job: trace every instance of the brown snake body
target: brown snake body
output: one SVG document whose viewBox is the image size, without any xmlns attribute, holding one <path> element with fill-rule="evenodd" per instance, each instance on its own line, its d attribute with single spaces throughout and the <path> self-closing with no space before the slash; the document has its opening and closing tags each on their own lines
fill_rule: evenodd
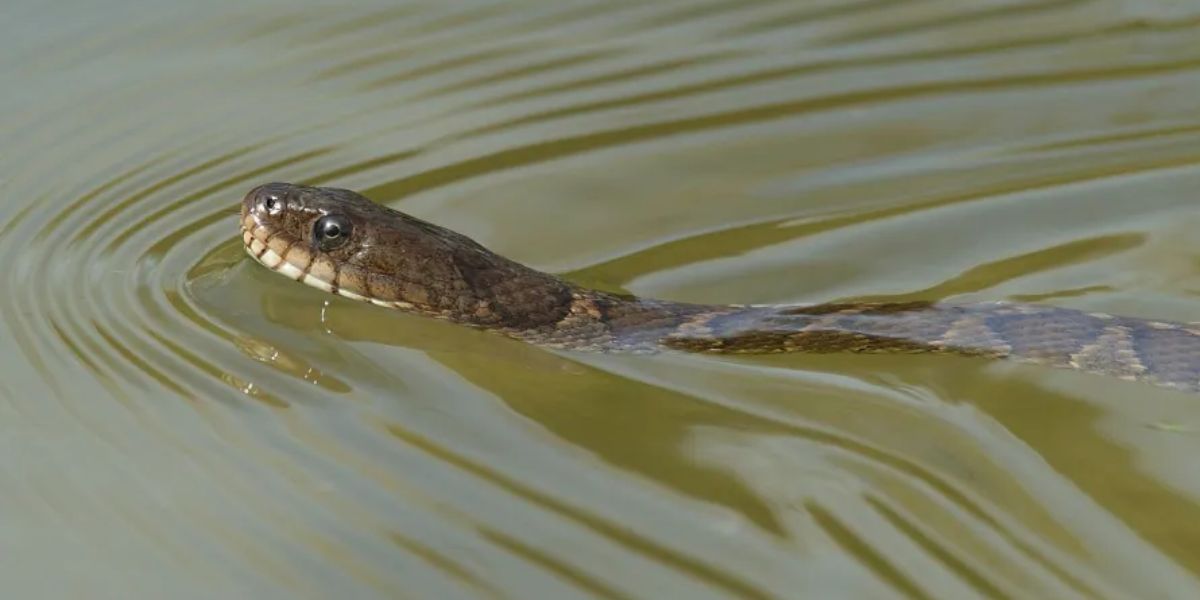
<svg viewBox="0 0 1200 600">
<path fill-rule="evenodd" d="M 1186 391 L 1200 391 L 1200 326 L 1115 316 L 1040 305 L 997 303 L 954 305 L 917 302 L 885 304 L 857 303 L 792 306 L 700 305 L 626 296 L 584 288 L 495 254 L 465 236 L 377 204 L 349 190 L 273 183 L 254 188 L 242 202 L 241 228 L 247 253 L 272 270 L 332 293 L 494 331 L 535 344 L 573 350 L 650 353 L 665 350 L 731 353 L 828 352 L 936 352 L 999 358 L 1079 370 Z"/>
</svg>

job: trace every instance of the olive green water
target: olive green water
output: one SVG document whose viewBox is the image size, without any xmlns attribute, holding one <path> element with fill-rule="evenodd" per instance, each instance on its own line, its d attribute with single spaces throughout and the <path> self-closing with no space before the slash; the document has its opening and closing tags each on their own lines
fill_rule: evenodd
<svg viewBox="0 0 1200 600">
<path fill-rule="evenodd" d="M 270 179 L 342 186 L 462 232 L 515 259 L 606 289 L 698 302 L 817 302 L 847 298 L 1010 299 L 1188 322 L 1200 318 L 1200 5 L 1181 0 L 907 1 L 892 0 L 437 3 L 215 2 L 171 5 L 143 0 L 38 3 L 22 0 L 0 6 L 0 443 L 0 582 L 14 597 L 165 598 L 1189 598 L 1200 591 L 1200 397 L 1075 373 L 941 356 L 607 357 L 558 354 L 474 331 L 334 298 L 267 272 L 242 254 L 233 207 L 248 188 Z"/>
</svg>

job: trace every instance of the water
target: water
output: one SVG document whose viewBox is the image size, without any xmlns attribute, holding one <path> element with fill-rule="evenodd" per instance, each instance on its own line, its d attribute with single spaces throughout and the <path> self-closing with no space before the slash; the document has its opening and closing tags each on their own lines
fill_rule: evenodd
<svg viewBox="0 0 1200 600">
<path fill-rule="evenodd" d="M 136 0 L 40 3 L 18 0 L 0 8 L 0 257 L 0 442 L 1 575 L 8 589 L 27 597 L 793 598 L 798 597 L 1192 597 L 1200 587 L 1200 406 L 1194 396 L 1070 372 L 943 356 L 603 357 L 553 353 L 490 335 L 330 297 L 267 272 L 242 254 L 234 209 L 246 189 L 270 179 L 342 186 L 467 234 L 510 257 L 600 288 L 693 302 L 817 302 L 843 299 L 1018 300 L 1187 322 L 1200 315 L 1196 193 L 1200 186 L 1200 6 L 1179 0 L 948 3 L 939 0 L 439 3 L 214 2 L 176 5 Z"/>
</svg>

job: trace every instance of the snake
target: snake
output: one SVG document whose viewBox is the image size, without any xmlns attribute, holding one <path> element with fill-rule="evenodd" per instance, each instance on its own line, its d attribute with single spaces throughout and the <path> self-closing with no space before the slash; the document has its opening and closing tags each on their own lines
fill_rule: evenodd
<svg viewBox="0 0 1200 600">
<path fill-rule="evenodd" d="M 1132 318 L 1047 305 L 1000 301 L 957 304 L 931 301 L 837 302 L 814 304 L 705 304 L 670 301 L 592 289 L 503 257 L 464 235 L 375 202 L 351 190 L 276 182 L 254 187 L 242 198 L 240 228 L 245 251 L 257 262 L 279 274 L 336 295 L 490 331 L 533 344 L 558 350 L 648 354 L 668 351 L 729 354 L 818 353 L 938 353 L 1001 359 L 1080 371 L 1187 392 L 1200 392 L 1200 324 Z"/>
</svg>

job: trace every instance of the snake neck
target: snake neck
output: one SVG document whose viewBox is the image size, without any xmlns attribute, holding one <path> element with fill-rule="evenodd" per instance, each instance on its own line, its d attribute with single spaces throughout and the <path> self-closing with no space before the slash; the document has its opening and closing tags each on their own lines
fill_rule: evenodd
<svg viewBox="0 0 1200 600">
<path fill-rule="evenodd" d="M 652 353 L 666 349 L 662 342 L 668 337 L 686 331 L 689 323 L 705 317 L 737 310 L 731 307 L 685 303 L 644 298 L 568 285 L 569 299 L 556 313 L 562 315 L 552 322 L 533 327 L 505 327 L 500 330 L 513 337 L 547 346 L 586 351 Z"/>
</svg>

